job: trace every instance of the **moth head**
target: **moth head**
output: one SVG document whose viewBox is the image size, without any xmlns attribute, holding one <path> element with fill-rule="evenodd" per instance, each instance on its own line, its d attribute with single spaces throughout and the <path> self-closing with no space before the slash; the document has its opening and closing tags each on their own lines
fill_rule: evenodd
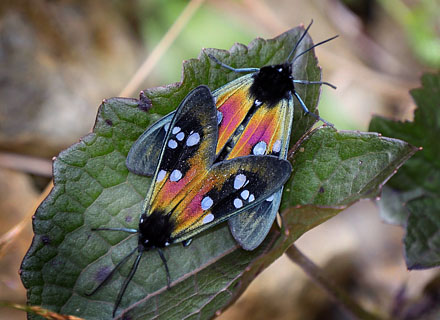
<svg viewBox="0 0 440 320">
<path fill-rule="evenodd" d="M 147 216 L 144 212 L 141 216 L 139 224 L 139 245 L 142 245 L 145 249 L 156 248 L 162 248 L 168 246 L 171 242 L 170 236 L 173 229 L 174 229 L 174 225 L 169 219 L 169 215 L 158 211 L 154 211 L 153 213 Z"/>
</svg>

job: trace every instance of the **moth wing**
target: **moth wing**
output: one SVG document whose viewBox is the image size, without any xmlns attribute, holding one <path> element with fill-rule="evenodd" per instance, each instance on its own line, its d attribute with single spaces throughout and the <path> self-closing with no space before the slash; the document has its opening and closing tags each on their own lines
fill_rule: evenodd
<svg viewBox="0 0 440 320">
<path fill-rule="evenodd" d="M 208 87 L 204 86 L 199 86 L 187 95 L 176 111 L 171 122 L 164 141 L 160 157 L 147 198 L 143 211 L 150 214 L 154 211 L 171 212 L 177 204 L 181 202 L 197 183 L 207 172 L 215 160 L 215 150 L 218 134 L 216 110 L 214 100 Z"/>
<path fill-rule="evenodd" d="M 258 205 L 280 189 L 290 176 L 292 168 L 288 161 L 271 156 L 246 156 L 217 163 L 213 165 L 207 174 L 179 204 L 173 212 L 170 219 L 174 224 L 175 228 L 171 235 L 173 242 L 183 241 L 192 237 L 196 234 L 217 224 Z"/>
<path fill-rule="evenodd" d="M 126 161 L 126 165 L 129 171 L 136 174 L 146 176 L 152 176 L 154 173 L 158 163 L 160 156 L 163 144 L 167 131 L 175 112 L 172 112 L 157 121 L 146 130 L 135 142 L 130 149 Z"/>
<path fill-rule="evenodd" d="M 258 205 L 252 208 L 230 218 L 228 222 L 230 230 L 234 238 L 240 245 L 244 249 L 250 251 L 258 247 L 266 237 L 271 228 L 274 221 L 280 205 L 282 193 L 282 188 L 272 196 L 263 201 Z"/>
<path fill-rule="evenodd" d="M 134 143 L 130 149 L 126 161 L 126 165 L 129 171 L 136 174 L 146 176 L 153 176 L 159 159 L 166 134 L 175 112 L 175 110 L 157 121 L 144 131 L 144 132 Z M 220 133 L 219 138 L 223 143 L 222 148 L 236 128 L 232 127 L 233 124 L 223 125 L 232 120 L 243 118 L 251 104 L 246 108 L 242 107 L 245 91 L 251 86 L 251 75 L 246 75 L 228 83 L 214 91 L 212 94 L 215 100 L 219 102 L 219 107 L 223 107 L 225 110 L 219 111 L 221 115 L 217 114 L 217 120 L 220 127 Z M 230 99 L 231 95 L 236 98 Z"/>
<path fill-rule="evenodd" d="M 239 128 L 240 124 L 244 121 L 252 108 L 254 102 L 249 95 L 249 90 L 252 84 L 253 78 L 253 74 L 248 74 L 230 82 L 212 92 L 214 97 L 215 97 L 217 109 L 219 132 L 219 138 L 217 144 L 217 155 L 219 155 L 230 139 Z"/>
<path fill-rule="evenodd" d="M 268 107 L 269 106 L 263 105 L 256 111 L 247 124 L 242 134 L 238 139 L 227 157 L 239 157 L 250 153 L 257 154 L 271 154 L 277 156 L 281 159 L 286 159 L 290 137 L 291 126 L 293 119 L 293 99 L 283 99 L 277 105 Z M 280 190 L 257 206 L 231 218 L 228 222 L 231 232 L 234 238 L 241 246 L 244 250 L 252 250 L 259 246 L 266 236 L 274 222 L 281 201 L 282 191 L 282 187 Z"/>
</svg>

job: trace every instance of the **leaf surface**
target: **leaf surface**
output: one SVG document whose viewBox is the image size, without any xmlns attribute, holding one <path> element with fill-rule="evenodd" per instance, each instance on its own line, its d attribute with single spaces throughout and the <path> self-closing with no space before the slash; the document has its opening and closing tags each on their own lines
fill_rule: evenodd
<svg viewBox="0 0 440 320">
<path fill-rule="evenodd" d="M 92 296 L 86 296 L 123 257 L 137 246 L 137 236 L 114 232 L 91 232 L 92 227 L 116 227 L 137 228 L 142 205 L 151 180 L 130 173 L 125 166 L 125 159 L 132 144 L 143 131 L 161 115 L 173 110 L 187 93 L 197 85 L 206 84 L 214 89 L 239 76 L 215 65 L 202 52 L 200 58 L 184 63 L 182 84 L 146 90 L 140 100 L 118 98 L 108 99 L 101 105 L 94 130 L 77 144 L 62 152 L 54 162 L 54 189 L 37 210 L 33 223 L 35 237 L 22 265 L 21 276 L 28 293 L 28 302 L 64 314 L 71 314 L 90 319 L 110 319 L 114 302 L 133 260 L 124 265 L 108 284 Z M 412 147 L 402 141 L 384 138 L 374 134 L 353 132 L 339 132 L 329 128 L 320 128 L 306 135 L 302 144 L 296 145 L 292 160 L 294 172 L 286 187 L 282 204 L 283 230 L 274 226 L 263 244 L 252 252 L 244 251 L 233 241 L 226 223 L 197 236 L 188 248 L 173 245 L 164 250 L 169 266 L 173 287 L 167 291 L 165 270 L 157 253 L 153 251 L 145 253 L 139 267 L 122 300 L 116 317 L 128 319 L 176 319 L 209 318 L 235 301 L 257 275 L 275 260 L 303 233 L 325 221 L 359 199 L 376 196 L 383 183 L 414 151 Z M 295 28 L 271 40 L 256 39 L 247 47 L 238 43 L 229 52 L 209 50 L 223 61 L 233 66 L 259 66 L 283 62 L 304 29 Z M 320 70 L 312 53 L 295 62 L 294 73 L 296 78 L 315 81 L 320 79 Z M 293 145 L 314 124 L 314 118 L 303 115 L 301 108 L 296 108 L 292 140 Z M 311 111 L 315 111 L 319 93 L 319 86 L 298 86 L 297 90 Z M 306 37 L 305 48 L 310 47 L 310 39 Z M 152 105 L 151 112 L 144 112 Z"/>
<path fill-rule="evenodd" d="M 401 122 L 377 117 L 373 118 L 370 124 L 370 130 L 379 132 L 385 135 L 401 139 L 421 148 L 399 171 L 390 181 L 379 203 L 383 219 L 388 222 L 403 225 L 406 229 L 406 235 L 404 239 L 406 262 L 409 269 L 416 268 L 426 268 L 440 265 L 440 244 L 437 233 L 430 228 L 436 225 L 436 220 L 440 215 L 440 209 L 438 205 L 440 197 L 440 149 L 438 141 L 440 134 L 440 73 L 435 74 L 425 74 L 422 78 L 422 87 L 411 91 L 412 96 L 417 106 L 414 115 L 414 122 Z"/>
</svg>

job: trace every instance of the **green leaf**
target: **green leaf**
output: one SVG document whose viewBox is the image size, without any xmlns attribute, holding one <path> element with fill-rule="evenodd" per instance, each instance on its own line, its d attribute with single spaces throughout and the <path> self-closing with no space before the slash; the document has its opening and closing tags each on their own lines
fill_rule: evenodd
<svg viewBox="0 0 440 320">
<path fill-rule="evenodd" d="M 407 232 L 404 240 L 406 253 L 406 262 L 409 269 L 419 269 L 436 266 L 440 264 L 440 198 L 428 197 L 424 197 L 408 202 L 407 207 L 410 214 L 408 219 Z"/>
<path fill-rule="evenodd" d="M 213 257 L 213 261 L 207 264 L 200 269 L 196 269 L 185 275 L 184 279 L 168 290 L 163 287 L 142 299 L 123 315 L 129 319 L 147 319 L 151 318 L 172 319 L 181 319 L 185 317 L 201 319 L 210 318 L 237 299 L 255 277 L 263 270 L 284 253 L 291 244 L 302 234 L 313 227 L 325 221 L 339 212 L 341 208 L 318 208 L 310 206 L 305 206 L 301 208 L 295 208 L 295 212 L 286 211 L 282 214 L 284 227 L 281 231 L 274 227 L 261 245 L 253 251 L 245 251 L 237 247 L 229 236 L 225 237 L 232 243 L 230 249 L 222 254 Z M 205 248 L 206 241 L 221 241 L 226 235 L 215 232 L 200 238 L 204 241 L 192 250 L 196 251 Z M 183 252 L 179 247 L 173 255 L 181 253 L 188 259 L 195 258 Z M 224 227 L 220 230 L 225 231 Z"/>
<path fill-rule="evenodd" d="M 365 133 L 349 131 L 336 131 L 330 128 L 323 128 L 314 131 L 307 135 L 294 155 L 292 161 L 294 168 L 291 178 L 286 184 L 281 208 L 285 208 L 294 205 L 314 204 L 321 206 L 345 206 L 353 203 L 363 198 L 374 198 L 378 196 L 383 183 L 389 179 L 398 167 L 416 151 L 414 147 L 401 140 L 386 138 L 374 133 Z"/>
<path fill-rule="evenodd" d="M 382 219 L 386 222 L 390 224 L 399 225 L 403 227 L 406 226 L 409 213 L 406 207 L 406 203 L 411 200 L 419 197 L 424 194 L 423 189 L 419 188 L 413 190 L 400 192 L 385 185 L 382 191 L 382 194 L 380 198 L 377 202 L 381 215 Z"/>
<path fill-rule="evenodd" d="M 418 107 L 414 112 L 414 122 L 404 121 L 406 122 L 395 121 L 375 116 L 370 123 L 369 130 L 379 132 L 386 136 L 393 137 L 404 140 L 413 145 L 423 148 L 423 151 L 418 153 L 400 169 L 398 173 L 389 182 L 389 186 L 398 190 L 411 190 L 420 187 L 429 192 L 440 194 L 440 149 L 438 146 L 438 138 L 440 135 L 440 73 L 436 74 L 427 74 L 422 77 L 422 88 L 412 90 L 411 94 Z"/>
<path fill-rule="evenodd" d="M 28 291 L 28 303 L 66 314 L 76 314 L 90 319 L 109 318 L 118 292 L 131 264 L 127 263 L 108 285 L 91 297 L 85 296 L 111 268 L 137 244 L 136 238 L 115 232 L 92 232 L 91 228 L 100 226 L 137 228 L 143 200 L 151 180 L 129 173 L 125 166 L 125 158 L 132 144 L 147 127 L 160 116 L 172 111 L 196 85 L 205 84 L 214 89 L 240 76 L 216 65 L 202 51 L 199 58 L 184 62 L 182 83 L 144 91 L 150 101 L 117 98 L 104 101 L 100 108 L 94 130 L 79 143 L 62 152 L 54 162 L 54 189 L 37 210 L 33 224 L 35 236 L 32 245 L 22 263 L 21 278 Z M 196 292 L 191 306 L 196 309 L 206 305 L 210 315 L 216 310 L 225 306 L 224 301 L 232 301 L 231 297 L 226 290 L 221 294 L 222 300 L 214 299 L 217 291 L 214 287 L 222 288 L 218 271 L 227 272 L 217 265 L 231 254 L 253 257 L 266 250 L 268 244 L 251 253 L 241 251 L 231 238 L 227 226 L 223 226 L 205 233 L 188 248 L 184 249 L 177 245 L 165 250 L 174 286 L 170 291 L 165 290 L 165 274 L 161 261 L 155 252 L 145 253 L 139 268 L 122 301 L 121 310 L 146 297 L 151 297 L 150 308 L 158 308 L 155 312 L 161 315 L 171 304 L 168 295 L 182 294 L 181 287 L 198 288 L 205 282 L 209 283 L 206 291 Z M 208 51 L 229 65 L 244 67 L 256 67 L 284 62 L 304 29 L 296 28 L 270 40 L 256 39 L 248 47 L 238 44 L 232 47 L 230 52 L 212 49 Z M 299 79 L 315 81 L 320 79 L 320 70 L 312 53 L 296 61 L 294 75 Z M 311 111 L 315 111 L 320 90 L 319 86 L 299 86 L 298 91 Z M 298 109 L 296 126 L 299 136 L 314 123 L 313 117 L 305 117 Z M 215 277 L 200 278 L 209 267 L 217 270 Z M 306 37 L 299 48 L 300 52 L 311 46 L 311 39 Z M 237 268 L 238 272 L 242 272 L 246 262 L 236 266 L 235 262 L 225 268 Z M 145 112 L 150 102 L 153 106 L 151 110 L 159 115 Z M 164 302 L 164 306 L 160 307 L 159 300 Z M 179 312 L 185 313 L 183 306 Z"/>
<path fill-rule="evenodd" d="M 36 212 L 33 224 L 35 234 L 32 245 L 23 261 L 21 273 L 22 280 L 28 291 L 28 302 L 64 314 L 73 314 L 89 319 L 106 319 L 111 317 L 114 302 L 133 261 L 126 263 L 102 289 L 92 296 L 86 296 L 121 259 L 137 246 L 137 236 L 116 232 L 92 232 L 91 228 L 103 226 L 137 228 L 139 216 L 150 179 L 129 173 L 125 166 L 125 158 L 133 142 L 157 116 L 173 110 L 187 93 L 199 84 L 207 84 L 213 89 L 239 76 L 212 63 L 202 51 L 199 60 L 184 62 L 183 83 L 145 91 L 153 106 L 154 114 L 145 112 L 145 100 L 124 99 L 116 98 L 107 100 L 101 105 L 93 133 L 60 154 L 54 163 L 54 189 Z M 225 223 L 197 236 L 189 248 L 173 245 L 163 251 L 168 262 L 173 287 L 167 291 L 165 270 L 159 257 L 155 251 L 146 252 L 118 310 L 118 316 L 133 319 L 160 318 L 164 319 L 209 318 L 235 301 L 257 275 L 275 260 L 302 234 L 333 216 L 360 198 L 375 196 L 381 185 L 413 151 L 409 145 L 399 140 L 388 139 L 372 134 L 341 132 L 327 128 L 316 130 L 305 136 L 303 144 L 295 147 L 296 152 L 293 157 L 294 175 L 286 187 L 283 203 L 283 230 L 274 226 L 262 245 L 252 252 L 243 251 L 233 240 Z M 256 39 L 247 47 L 237 44 L 229 52 L 210 49 L 211 53 L 229 65 L 255 67 L 283 62 L 304 29 L 295 28 L 272 40 Z M 295 62 L 294 73 L 297 78 L 314 81 L 319 80 L 320 72 L 316 59 L 311 53 Z M 295 142 L 315 123 L 312 117 L 304 115 L 299 106 L 295 111 L 294 136 L 291 141 Z M 311 111 L 315 111 L 319 93 L 319 86 L 298 86 L 297 90 Z M 299 52 L 312 45 L 307 37 Z M 348 170 L 355 170 L 353 174 L 348 174 Z"/>
<path fill-rule="evenodd" d="M 381 214 L 384 220 L 391 223 L 400 224 L 407 228 L 407 234 L 404 240 L 407 264 L 408 268 L 424 268 L 440 265 L 440 261 L 437 254 L 440 249 L 440 243 L 433 240 L 429 227 L 425 230 L 419 226 L 429 226 L 434 214 L 440 215 L 439 208 L 435 205 L 440 197 L 440 149 L 438 145 L 438 138 L 440 134 L 440 73 L 435 74 L 425 74 L 422 78 L 422 88 L 412 90 L 411 94 L 418 107 L 414 114 L 414 121 L 399 122 L 379 117 L 373 118 L 370 124 L 370 130 L 379 132 L 385 135 L 405 140 L 414 145 L 421 147 L 421 151 L 417 152 L 415 156 L 410 159 L 389 182 L 390 189 L 384 193 L 380 202 Z M 415 204 L 420 202 L 421 195 L 427 198 L 433 197 L 431 200 L 424 200 L 424 205 L 420 207 Z M 422 208 L 423 212 L 414 212 L 415 208 Z"/>
</svg>

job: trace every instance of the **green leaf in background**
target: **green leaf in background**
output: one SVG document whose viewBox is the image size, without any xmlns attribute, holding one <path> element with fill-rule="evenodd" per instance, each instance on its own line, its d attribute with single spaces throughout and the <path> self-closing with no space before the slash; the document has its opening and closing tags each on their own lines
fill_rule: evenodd
<svg viewBox="0 0 440 320">
<path fill-rule="evenodd" d="M 407 228 L 407 232 L 404 240 L 406 252 L 408 269 L 417 269 L 437 266 L 440 261 L 440 198 L 436 197 L 422 197 L 408 202 L 407 206 L 409 213 Z"/>
<path fill-rule="evenodd" d="M 440 257 L 438 253 L 440 249 L 439 235 L 433 232 L 428 226 L 435 225 L 435 217 L 440 217 L 440 211 L 437 205 L 440 194 L 440 151 L 438 139 L 440 135 L 440 73 L 435 74 L 425 74 L 422 78 L 422 88 L 412 90 L 411 94 L 418 107 L 414 114 L 414 121 L 399 122 L 379 117 L 373 118 L 370 124 L 370 130 L 380 132 L 385 135 L 405 140 L 414 145 L 422 147 L 422 150 L 409 160 L 390 181 L 388 185 L 390 189 L 384 193 L 380 202 L 381 213 L 385 221 L 398 224 L 405 225 L 407 229 L 407 234 L 404 240 L 405 246 L 406 260 L 408 268 L 425 268 L 440 265 Z M 433 197 L 430 201 L 425 198 Z M 420 208 L 421 212 L 414 212 Z"/>
<path fill-rule="evenodd" d="M 145 253 L 139 267 L 122 300 L 116 317 L 130 319 L 175 319 L 210 318 L 235 301 L 257 275 L 281 255 L 303 233 L 325 221 L 359 199 L 375 196 L 383 183 L 415 150 L 403 141 L 384 138 L 374 134 L 354 132 L 341 132 L 328 128 L 320 128 L 304 136 L 302 144 L 296 144 L 293 160 L 294 173 L 286 187 L 282 205 L 283 229 L 274 226 L 262 245 L 252 252 L 244 251 L 233 241 L 226 223 L 196 237 L 188 248 L 174 244 L 163 251 L 168 261 L 173 286 L 167 291 L 165 271 L 156 251 Z M 54 163 L 54 189 L 37 210 L 33 224 L 35 234 L 32 245 L 22 263 L 21 278 L 28 291 L 28 302 L 64 314 L 73 314 L 89 319 L 110 319 L 114 302 L 121 286 L 129 271 L 131 260 L 119 270 L 108 284 L 92 296 L 86 296 L 124 256 L 137 245 L 137 236 L 114 232 L 92 232 L 91 228 L 103 226 L 137 228 L 142 205 L 150 180 L 130 173 L 125 166 L 125 158 L 133 142 L 159 115 L 144 112 L 143 102 L 131 99 L 114 98 L 106 101 L 101 105 L 94 130 L 78 143 L 61 153 Z M 153 105 L 151 110 L 162 115 L 174 109 L 188 92 L 199 84 L 206 84 L 214 89 L 239 76 L 212 63 L 202 51 L 199 59 L 185 62 L 182 83 L 144 91 Z M 283 62 L 304 29 L 295 28 L 271 40 L 256 39 L 248 47 L 238 44 L 229 51 L 209 51 L 231 66 L 259 66 Z M 315 57 L 310 53 L 294 65 L 294 75 L 299 79 L 315 81 L 320 79 L 320 71 Z M 292 140 L 293 144 L 312 126 L 314 118 L 302 115 L 301 108 L 296 108 Z M 315 111 L 319 93 L 319 86 L 298 86 L 297 90 L 311 111 Z M 308 37 L 300 51 L 312 45 Z"/>
<path fill-rule="evenodd" d="M 407 202 L 420 196 L 424 193 L 423 189 L 417 188 L 413 190 L 407 191 L 399 191 L 385 185 L 382 191 L 381 198 L 377 202 L 381 215 L 381 217 L 385 222 L 390 224 L 399 225 L 403 227 L 406 226 L 409 213 L 406 207 Z"/>
</svg>

